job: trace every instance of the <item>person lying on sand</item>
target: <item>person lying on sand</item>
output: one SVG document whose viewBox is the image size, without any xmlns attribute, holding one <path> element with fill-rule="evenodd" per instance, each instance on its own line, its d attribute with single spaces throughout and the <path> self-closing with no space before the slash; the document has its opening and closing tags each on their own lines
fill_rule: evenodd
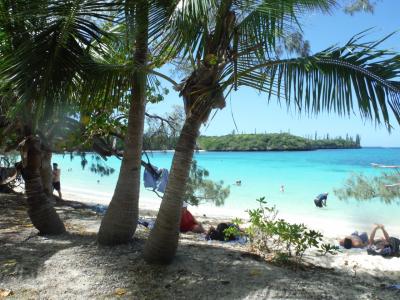
<svg viewBox="0 0 400 300">
<path fill-rule="evenodd" d="M 187 208 L 187 204 L 185 201 L 181 209 L 181 215 L 180 232 L 186 232 L 191 231 L 197 233 L 204 233 L 205 231 L 201 223 L 199 223 L 189 211 Z"/>
<path fill-rule="evenodd" d="M 370 236 L 369 245 L 368 254 L 373 255 L 391 256 L 395 256 L 400 254 L 400 240 L 394 237 L 390 237 L 382 224 L 375 224 Z M 384 239 L 375 239 L 375 234 L 378 229 L 381 229 L 384 236 Z"/>
<path fill-rule="evenodd" d="M 357 231 L 339 241 L 340 246 L 344 247 L 346 249 L 357 248 L 361 248 L 366 247 L 369 243 L 368 235 L 366 232 L 362 232 L 360 235 Z"/>
</svg>

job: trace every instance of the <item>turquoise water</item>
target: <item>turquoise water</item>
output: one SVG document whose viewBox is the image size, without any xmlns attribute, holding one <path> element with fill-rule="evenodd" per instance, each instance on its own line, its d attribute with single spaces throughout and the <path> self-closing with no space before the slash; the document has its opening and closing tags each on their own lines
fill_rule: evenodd
<svg viewBox="0 0 400 300">
<path fill-rule="evenodd" d="M 340 187 L 352 172 L 360 172 L 367 175 L 378 175 L 382 170 L 370 167 L 370 163 L 377 162 L 384 164 L 400 164 L 400 148 L 365 148 L 346 150 L 326 150 L 295 152 L 202 152 L 194 154 L 199 166 L 209 169 L 211 179 L 222 180 L 231 186 L 231 194 L 225 202 L 224 208 L 240 211 L 258 206 L 255 199 L 265 196 L 268 202 L 276 206 L 283 213 L 341 220 L 345 219 L 359 223 L 370 224 L 374 222 L 386 223 L 395 226 L 400 225 L 400 206 L 396 204 L 388 206 L 376 199 L 369 202 L 359 202 L 355 200 L 341 201 L 334 196 L 333 189 Z M 58 162 L 62 170 L 62 190 L 82 194 L 88 193 L 96 195 L 107 202 L 112 194 L 117 178 L 120 164 L 120 160 L 113 158 L 109 159 L 106 164 L 115 168 L 116 172 L 109 176 L 102 177 L 89 171 L 91 160 L 91 155 L 86 156 L 90 164 L 83 171 L 80 165 L 80 158 L 76 157 L 71 161 L 69 156 L 54 155 L 53 160 Z M 173 153 L 169 152 L 165 153 L 156 152 L 149 155 L 151 162 L 158 167 L 170 169 Z M 316 208 L 313 203 L 314 196 L 323 192 L 329 192 L 328 207 L 321 209 Z M 143 201 L 149 201 L 157 198 L 153 193 L 142 188 L 141 194 Z M 236 180 L 241 180 L 242 186 L 233 185 Z M 285 192 L 280 191 L 281 184 L 285 186 Z"/>
</svg>

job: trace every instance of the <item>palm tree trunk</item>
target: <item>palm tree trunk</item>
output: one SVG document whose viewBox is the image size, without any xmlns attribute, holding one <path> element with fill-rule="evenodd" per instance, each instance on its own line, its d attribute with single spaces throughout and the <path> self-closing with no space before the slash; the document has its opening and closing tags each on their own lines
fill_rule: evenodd
<svg viewBox="0 0 400 300">
<path fill-rule="evenodd" d="M 145 246 L 144 253 L 144 259 L 149 263 L 157 263 L 166 264 L 171 262 L 175 255 L 177 249 L 179 237 L 179 231 L 180 215 L 186 183 L 188 178 L 198 135 L 201 124 L 201 118 L 192 114 L 191 116 L 187 118 L 182 129 L 175 151 L 168 183 L 157 218 L 155 225 Z"/>
<path fill-rule="evenodd" d="M 147 79 L 146 72 L 142 70 L 137 70 L 133 76 L 133 88 L 131 102 L 131 106 L 129 112 L 127 133 L 125 139 L 125 145 L 123 158 L 117 183 L 112 200 L 104 217 L 101 224 L 98 235 L 98 243 L 105 245 L 113 245 L 129 242 L 135 233 L 138 217 L 138 207 L 140 187 L 141 158 L 143 138 L 145 112 Z M 148 46 L 148 2 L 143 0 L 137 4 L 136 11 L 135 27 L 138 31 L 136 37 L 136 46 L 134 58 L 135 63 L 145 66 L 147 62 Z"/>
<path fill-rule="evenodd" d="M 50 203 L 48 198 L 44 191 L 40 174 L 40 168 L 42 160 L 42 157 L 40 141 L 37 137 L 30 136 L 25 139 L 21 153 L 22 161 L 19 165 L 22 176 L 25 182 L 25 191 L 27 196 L 28 214 L 34 226 L 38 229 L 41 234 L 61 234 L 65 232 L 65 228 L 63 223 L 56 212 L 54 208 Z"/>
<path fill-rule="evenodd" d="M 41 158 L 41 163 L 40 174 L 42 182 L 44 192 L 47 196 L 52 197 L 52 190 L 53 192 L 52 183 L 52 170 L 51 161 L 52 155 L 51 151 L 43 150 L 42 149 Z"/>
</svg>

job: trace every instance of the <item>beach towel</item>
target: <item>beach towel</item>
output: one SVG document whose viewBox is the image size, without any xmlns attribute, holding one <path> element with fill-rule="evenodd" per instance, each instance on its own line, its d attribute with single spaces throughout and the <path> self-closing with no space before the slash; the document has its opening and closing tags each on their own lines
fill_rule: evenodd
<svg viewBox="0 0 400 300">
<path fill-rule="evenodd" d="M 150 166 L 153 168 L 154 172 L 152 172 L 146 169 L 144 170 L 143 179 L 145 188 L 150 188 L 154 190 L 157 188 L 157 182 L 159 179 L 159 172 L 157 167 L 153 166 Z"/>
<path fill-rule="evenodd" d="M 138 224 L 143 226 L 149 229 L 152 229 L 154 227 L 155 223 L 155 221 L 151 219 L 138 219 Z"/>
<path fill-rule="evenodd" d="M 169 173 L 167 169 L 162 169 L 161 176 L 158 183 L 157 190 L 160 192 L 164 193 L 168 182 Z"/>
<path fill-rule="evenodd" d="M 145 188 L 151 188 L 153 191 L 156 190 L 160 192 L 164 193 L 168 182 L 169 173 L 167 169 L 159 169 L 156 167 L 152 166 L 155 172 L 147 170 L 147 169 L 144 170 L 143 179 L 144 184 Z"/>
</svg>

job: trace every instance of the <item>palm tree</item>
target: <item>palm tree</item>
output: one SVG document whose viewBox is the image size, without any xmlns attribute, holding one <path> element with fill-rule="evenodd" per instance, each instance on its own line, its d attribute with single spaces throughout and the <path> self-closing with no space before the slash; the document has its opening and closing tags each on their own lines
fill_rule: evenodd
<svg viewBox="0 0 400 300">
<path fill-rule="evenodd" d="M 63 223 L 57 214 L 53 206 L 48 200 L 48 198 L 44 191 L 40 174 L 42 160 L 41 153 L 41 144 L 40 139 L 34 136 L 30 135 L 22 142 L 20 151 L 21 151 L 22 162 L 17 167 L 20 171 L 25 182 L 25 192 L 27 196 L 28 210 L 28 214 L 34 226 L 38 229 L 41 234 L 59 234 L 65 232 L 65 228 Z"/>
<path fill-rule="evenodd" d="M 145 115 L 145 107 L 147 100 L 147 84 L 149 71 L 154 63 L 162 64 L 159 58 L 150 54 L 149 47 L 156 42 L 163 30 L 164 24 L 169 16 L 175 1 L 153 1 L 142 0 L 138 1 L 125 1 L 125 11 L 127 43 L 133 43 L 134 47 L 128 47 L 133 55 L 130 64 L 134 64 L 131 80 L 132 88 L 130 92 L 130 105 L 127 128 L 125 137 L 123 158 L 117 183 L 112 200 L 102 221 L 98 236 L 99 244 L 111 245 L 125 243 L 131 240 L 136 229 L 138 217 L 138 209 L 140 186 L 141 158 L 143 142 L 143 135 Z M 114 76 L 113 71 L 112 66 L 110 76 Z M 104 76 L 106 83 L 109 77 Z M 149 63 L 149 57 L 153 58 Z"/>
<path fill-rule="evenodd" d="M 125 141 L 125 149 L 118 179 L 114 194 L 101 224 L 98 235 L 98 240 L 100 244 L 110 245 L 128 242 L 132 237 L 136 229 L 138 216 L 138 208 L 140 185 L 141 159 L 144 124 L 146 99 L 147 79 L 145 68 L 140 68 L 134 72 L 132 78 L 132 88 L 127 130 Z M 148 53 L 149 7 L 148 1 L 142 0 L 140 1 L 126 1 L 126 7 L 127 31 L 130 35 L 134 30 L 134 36 L 129 40 L 134 41 L 135 45 L 133 59 L 136 65 L 147 66 Z"/>
<path fill-rule="evenodd" d="M 51 178 L 49 173 L 50 169 L 51 149 L 46 137 L 41 131 L 48 120 L 55 120 L 65 110 L 70 111 L 76 109 L 76 92 L 79 88 L 83 73 L 83 67 L 88 58 L 87 50 L 92 40 L 96 40 L 103 32 L 98 26 L 99 21 L 109 19 L 104 9 L 114 9 L 115 4 L 105 1 L 98 1 L 86 0 L 72 2 L 68 1 L 50 1 L 42 0 L 29 2 L 17 0 L 13 1 L 1 0 L 0 5 L 1 12 L 0 17 L 0 50 L 2 55 L 0 61 L 0 73 L 2 84 L 0 92 L 2 100 L 1 107 L 6 112 L 9 123 L 6 131 L 13 133 L 18 141 L 24 140 L 24 151 L 26 158 L 20 166 L 25 181 L 26 193 L 28 197 L 29 214 L 33 223 L 41 233 L 63 233 L 65 229 L 52 206 L 48 203 L 49 186 Z M 88 15 L 96 19 L 96 23 L 87 20 Z"/>
<path fill-rule="evenodd" d="M 267 93 L 269 99 L 275 94 L 280 102 L 283 98 L 288 106 L 294 106 L 298 111 L 317 114 L 323 111 L 331 111 L 341 114 L 350 114 L 357 104 L 362 116 L 384 123 L 390 129 L 389 108 L 400 122 L 400 92 L 398 78 L 400 70 L 399 56 L 388 51 L 375 49 L 380 43 L 361 43 L 364 33 L 354 37 L 344 47 L 332 47 L 311 56 L 282 59 L 276 53 L 278 42 L 288 34 L 288 29 L 297 25 L 297 16 L 314 9 L 327 12 L 335 2 L 328 0 L 291 0 L 279 1 L 263 0 L 235 1 L 231 0 L 213 1 L 188 0 L 181 3 L 180 9 L 174 16 L 172 24 L 176 33 L 173 39 L 165 41 L 168 46 L 186 44 L 184 55 L 191 57 L 194 72 L 177 87 L 184 102 L 187 116 L 175 151 L 168 183 L 155 225 L 145 246 L 144 259 L 151 263 L 170 263 L 176 252 L 179 236 L 180 210 L 185 189 L 181 187 L 187 180 L 200 126 L 206 120 L 212 109 L 225 107 L 224 94 L 241 86 L 247 86 Z"/>
<path fill-rule="evenodd" d="M 44 15 L 46 22 L 41 22 L 42 28 L 36 28 L 40 33 L 36 35 L 33 42 L 23 47 L 16 59 L 11 59 L 6 73 L 22 93 L 21 99 L 34 99 L 35 107 L 43 108 L 47 116 L 51 115 L 53 107 L 72 106 L 84 116 L 85 112 L 108 109 L 111 113 L 114 108 L 121 104 L 126 95 L 130 96 L 129 113 L 125 143 L 125 149 L 119 177 L 111 203 L 99 230 L 99 243 L 104 244 L 117 244 L 129 241 L 135 231 L 138 214 L 141 157 L 148 73 L 150 69 L 163 63 L 165 54 L 160 58 L 153 56 L 152 66 L 147 63 L 149 56 L 148 45 L 157 41 L 175 1 L 145 0 L 107 1 L 81 0 L 72 3 L 68 1 L 59 1 L 50 5 L 45 0 L 39 14 Z M 23 11 L 27 15 L 39 15 L 36 8 Z M 34 87 L 28 89 L 29 93 L 22 88 L 31 81 L 36 83 Z M 116 45 L 121 48 L 119 54 L 111 48 Z M 33 80 L 24 74 L 35 74 Z M 112 33 L 107 32 L 99 27 L 101 25 Z"/>
</svg>

